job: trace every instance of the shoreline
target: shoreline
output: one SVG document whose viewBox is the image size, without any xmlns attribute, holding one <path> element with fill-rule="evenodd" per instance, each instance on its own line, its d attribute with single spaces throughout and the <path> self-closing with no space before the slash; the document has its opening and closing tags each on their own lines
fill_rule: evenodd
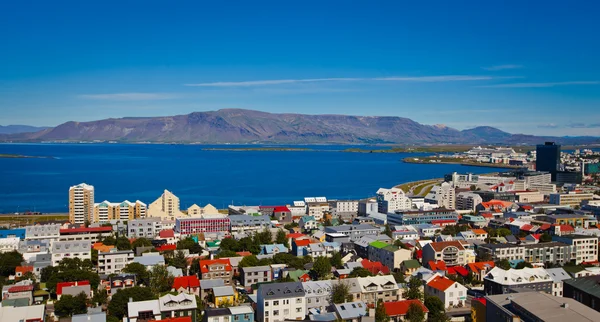
<svg viewBox="0 0 600 322">
<path fill-rule="evenodd" d="M 480 163 L 462 162 L 456 161 L 447 161 L 433 162 L 429 162 L 429 159 L 425 158 L 424 159 L 414 160 L 414 158 L 409 157 L 402 159 L 402 163 L 421 164 L 452 164 L 466 166 L 481 167 L 485 167 L 503 169 L 511 169 L 511 170 L 523 168 L 522 166 L 498 165 L 494 164 Z"/>
<path fill-rule="evenodd" d="M 19 159 L 54 159 L 54 157 L 50 156 L 33 156 L 14 154 L 0 154 L 0 158 Z"/>
</svg>

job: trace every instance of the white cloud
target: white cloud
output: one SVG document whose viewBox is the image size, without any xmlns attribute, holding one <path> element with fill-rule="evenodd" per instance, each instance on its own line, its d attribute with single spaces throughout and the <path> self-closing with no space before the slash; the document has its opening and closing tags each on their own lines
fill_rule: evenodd
<svg viewBox="0 0 600 322">
<path fill-rule="evenodd" d="M 600 84 L 600 81 L 568 81 L 564 82 L 557 82 L 535 83 L 516 83 L 502 84 L 490 85 L 478 86 L 485 88 L 541 88 L 561 86 L 576 85 L 595 85 Z"/>
<path fill-rule="evenodd" d="M 486 67 L 482 67 L 482 69 L 490 71 L 497 71 L 511 69 L 518 69 L 524 67 L 520 65 L 511 64 L 507 64 L 505 65 L 499 65 Z"/>
<path fill-rule="evenodd" d="M 176 94 L 166 93 L 139 93 L 133 92 L 131 93 L 120 93 L 98 94 L 88 94 L 78 95 L 79 98 L 95 100 L 105 100 L 128 101 L 156 100 L 162 100 L 176 98 L 180 96 Z"/>
<path fill-rule="evenodd" d="M 255 86 L 276 85 L 302 83 L 331 82 L 346 82 L 369 81 L 385 81 L 408 82 L 441 82 L 464 81 L 468 81 L 489 80 L 503 78 L 516 78 L 514 77 L 497 77 L 481 75 L 444 75 L 440 76 L 405 77 L 395 77 L 359 78 L 323 78 L 301 79 L 258 80 L 252 81 L 228 82 L 214 82 L 190 84 L 184 84 L 185 86 L 208 87 L 246 87 Z"/>
</svg>

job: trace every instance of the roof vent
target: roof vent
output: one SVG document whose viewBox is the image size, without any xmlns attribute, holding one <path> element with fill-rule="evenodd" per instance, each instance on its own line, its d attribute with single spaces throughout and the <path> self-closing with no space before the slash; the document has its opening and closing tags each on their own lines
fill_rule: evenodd
<svg viewBox="0 0 600 322">
<path fill-rule="evenodd" d="M 560 307 L 567 309 L 569 308 L 569 304 L 568 303 L 564 303 L 560 305 L 562 306 Z"/>
</svg>

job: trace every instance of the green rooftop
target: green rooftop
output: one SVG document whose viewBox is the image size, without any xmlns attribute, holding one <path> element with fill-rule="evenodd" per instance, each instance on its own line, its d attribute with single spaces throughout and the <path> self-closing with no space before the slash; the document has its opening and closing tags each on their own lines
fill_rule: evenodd
<svg viewBox="0 0 600 322">
<path fill-rule="evenodd" d="M 420 263 L 416 260 L 415 259 L 411 259 L 409 260 L 404 260 L 402 263 L 404 266 L 405 267 L 409 269 L 417 268 L 421 267 Z"/>
<path fill-rule="evenodd" d="M 379 241 L 374 241 L 369 244 L 369 245 L 376 248 L 381 249 L 386 247 L 390 245 L 389 244 Z"/>
<path fill-rule="evenodd" d="M 299 281 L 299 279 L 300 277 L 308 272 L 307 270 L 297 270 L 293 271 L 289 271 L 288 273 L 288 276 L 294 281 Z"/>
</svg>

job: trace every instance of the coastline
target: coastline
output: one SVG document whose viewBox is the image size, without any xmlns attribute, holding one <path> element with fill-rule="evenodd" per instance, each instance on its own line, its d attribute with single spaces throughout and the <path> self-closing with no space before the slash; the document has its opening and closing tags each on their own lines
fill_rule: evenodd
<svg viewBox="0 0 600 322">
<path fill-rule="evenodd" d="M 497 164 L 485 163 L 474 163 L 470 162 L 452 161 L 429 162 L 432 158 L 421 158 L 418 160 L 413 159 L 415 158 L 408 157 L 401 160 L 403 163 L 422 164 L 452 164 L 465 166 L 484 167 L 503 169 L 518 169 L 522 168 L 521 166 L 501 165 Z M 440 160 L 439 158 L 435 160 Z"/>
<path fill-rule="evenodd" d="M 0 158 L 4 158 L 23 159 L 54 159 L 54 157 L 48 156 L 33 156 L 14 154 L 0 154 Z"/>
</svg>

